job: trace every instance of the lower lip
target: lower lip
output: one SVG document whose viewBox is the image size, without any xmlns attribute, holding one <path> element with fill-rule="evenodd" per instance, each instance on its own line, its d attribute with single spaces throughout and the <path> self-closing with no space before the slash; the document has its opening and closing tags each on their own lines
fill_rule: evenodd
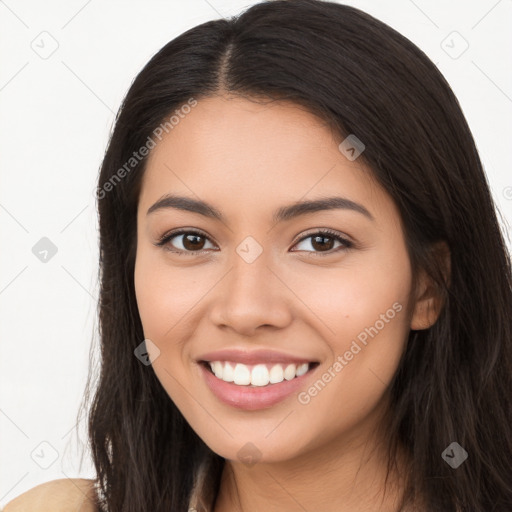
<svg viewBox="0 0 512 512">
<path fill-rule="evenodd" d="M 257 387 L 243 386 L 226 382 L 218 378 L 205 367 L 201 362 L 200 367 L 209 388 L 216 396 L 219 400 L 228 405 L 245 410 L 257 410 L 271 407 L 298 391 L 304 386 L 305 382 L 315 371 L 318 366 L 311 369 L 305 374 L 299 377 L 296 377 L 289 381 L 285 380 L 280 383 Z"/>
</svg>

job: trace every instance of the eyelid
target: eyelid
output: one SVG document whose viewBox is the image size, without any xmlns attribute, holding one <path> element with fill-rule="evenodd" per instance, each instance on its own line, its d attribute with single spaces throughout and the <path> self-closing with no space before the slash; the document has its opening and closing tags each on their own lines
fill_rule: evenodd
<svg viewBox="0 0 512 512">
<path fill-rule="evenodd" d="M 303 234 L 293 242 L 293 246 L 297 245 L 300 242 L 315 235 L 327 235 L 340 241 L 352 247 L 354 244 L 350 238 L 342 233 L 332 229 L 328 228 L 313 228 L 304 234 Z"/>
</svg>

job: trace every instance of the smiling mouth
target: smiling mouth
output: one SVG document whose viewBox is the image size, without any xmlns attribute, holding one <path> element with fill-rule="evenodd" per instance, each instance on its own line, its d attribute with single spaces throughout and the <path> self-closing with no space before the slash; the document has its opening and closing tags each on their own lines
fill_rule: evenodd
<svg viewBox="0 0 512 512">
<path fill-rule="evenodd" d="M 298 364 L 291 363 L 285 364 L 278 363 L 249 365 L 227 361 L 199 361 L 203 366 L 220 380 L 240 386 L 247 387 L 268 387 L 285 381 L 289 381 L 304 375 L 318 366 L 319 362 L 314 362 Z"/>
</svg>

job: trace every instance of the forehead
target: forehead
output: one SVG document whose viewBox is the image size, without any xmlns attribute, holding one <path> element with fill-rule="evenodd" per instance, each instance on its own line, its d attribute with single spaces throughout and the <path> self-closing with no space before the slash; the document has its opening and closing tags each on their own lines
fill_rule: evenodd
<svg viewBox="0 0 512 512">
<path fill-rule="evenodd" d="M 331 194 L 335 192 L 374 203 L 386 199 L 367 168 L 359 160 L 350 161 L 340 151 L 338 147 L 342 139 L 322 120 L 299 105 L 282 101 L 263 104 L 245 99 L 225 96 L 203 98 L 166 133 L 149 155 L 143 182 L 140 204 L 147 206 L 166 193 L 177 192 L 209 199 L 221 208 L 228 207 L 237 198 L 246 205 L 264 205 L 273 198 L 278 203 Z"/>
</svg>

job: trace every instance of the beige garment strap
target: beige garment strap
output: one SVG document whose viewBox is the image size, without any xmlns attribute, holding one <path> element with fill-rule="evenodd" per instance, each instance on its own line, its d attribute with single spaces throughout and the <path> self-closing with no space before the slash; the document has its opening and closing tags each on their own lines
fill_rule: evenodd
<svg viewBox="0 0 512 512">
<path fill-rule="evenodd" d="M 212 490 L 206 487 L 206 481 L 208 474 L 211 470 L 211 464 L 212 460 L 210 456 L 207 456 L 202 462 L 199 467 L 189 502 L 188 512 L 212 512 L 212 500 L 213 502 Z"/>
</svg>

